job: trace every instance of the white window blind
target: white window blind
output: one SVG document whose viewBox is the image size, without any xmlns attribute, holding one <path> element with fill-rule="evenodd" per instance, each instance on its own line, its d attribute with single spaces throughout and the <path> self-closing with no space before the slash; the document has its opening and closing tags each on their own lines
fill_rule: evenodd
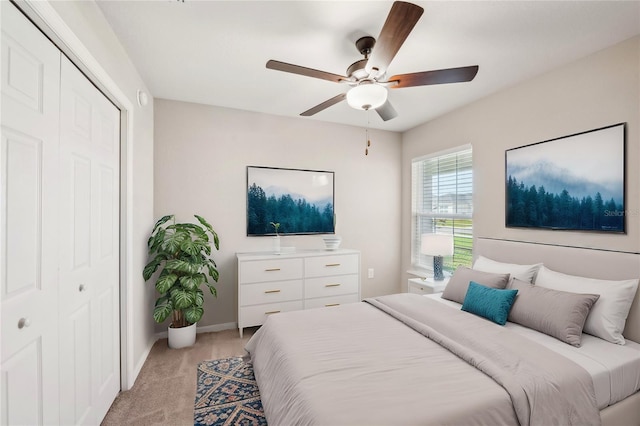
<svg viewBox="0 0 640 426">
<path fill-rule="evenodd" d="M 416 268 L 424 270 L 432 270 L 432 257 L 420 253 L 421 235 L 431 233 L 454 235 L 454 255 L 444 258 L 444 271 L 453 272 L 458 265 L 472 266 L 473 230 L 472 222 L 473 206 L 473 187 L 472 150 L 469 145 L 452 151 L 412 160 L 412 265 Z"/>
</svg>

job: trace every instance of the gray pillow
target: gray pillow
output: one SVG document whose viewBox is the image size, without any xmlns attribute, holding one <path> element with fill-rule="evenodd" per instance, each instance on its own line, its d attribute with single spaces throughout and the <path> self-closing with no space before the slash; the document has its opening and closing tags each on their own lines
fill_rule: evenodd
<svg viewBox="0 0 640 426">
<path fill-rule="evenodd" d="M 499 289 L 504 289 L 509 281 L 510 274 L 501 274 L 478 271 L 461 266 L 459 266 L 454 273 L 447 284 L 441 297 L 453 301 L 463 304 L 470 282 L 473 281 L 484 286 Z"/>
<path fill-rule="evenodd" d="M 581 343 L 581 337 L 584 325 L 591 308 L 600 296 L 596 294 L 587 294 L 573 293 L 536 286 L 514 278 L 508 287 L 519 291 L 508 317 L 508 321 L 517 323 L 556 338 L 571 345 L 579 347 Z"/>
</svg>

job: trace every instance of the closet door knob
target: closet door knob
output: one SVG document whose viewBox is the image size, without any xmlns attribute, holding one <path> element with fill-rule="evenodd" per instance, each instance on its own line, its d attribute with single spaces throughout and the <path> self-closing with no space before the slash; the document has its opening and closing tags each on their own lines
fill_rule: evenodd
<svg viewBox="0 0 640 426">
<path fill-rule="evenodd" d="M 80 284 L 79 287 L 79 292 L 82 292 L 86 290 L 86 288 L 85 284 Z"/>
<path fill-rule="evenodd" d="M 20 318 L 18 322 L 18 328 L 21 329 L 26 328 L 24 327 L 29 327 L 31 323 L 29 318 Z"/>
</svg>

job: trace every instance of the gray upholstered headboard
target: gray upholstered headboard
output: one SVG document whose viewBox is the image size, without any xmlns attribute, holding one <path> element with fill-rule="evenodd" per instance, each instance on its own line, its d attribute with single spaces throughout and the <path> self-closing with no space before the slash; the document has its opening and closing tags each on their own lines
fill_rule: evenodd
<svg viewBox="0 0 640 426">
<path fill-rule="evenodd" d="M 640 278 L 640 254 L 553 245 L 479 237 L 475 239 L 474 256 L 482 255 L 495 260 L 510 263 L 530 264 L 537 263 L 544 263 L 549 269 L 568 274 L 600 279 L 622 280 L 636 278 Z M 636 293 L 625 327 L 624 336 L 633 341 L 640 343 L 640 290 Z"/>
</svg>

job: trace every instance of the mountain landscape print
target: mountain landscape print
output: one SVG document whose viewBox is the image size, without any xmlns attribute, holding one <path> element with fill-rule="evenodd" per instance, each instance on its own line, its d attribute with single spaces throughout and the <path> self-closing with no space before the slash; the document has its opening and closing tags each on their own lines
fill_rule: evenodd
<svg viewBox="0 0 640 426">
<path fill-rule="evenodd" d="M 624 170 L 625 122 L 616 125 L 509 150 L 506 151 L 506 226 L 586 231 L 625 232 L 625 199 Z"/>
<path fill-rule="evenodd" d="M 270 235 L 276 235 L 276 230 L 274 224 L 278 224 L 278 234 L 315 234 L 334 233 L 334 172 L 247 166 L 247 235 L 251 236 Z"/>
</svg>

